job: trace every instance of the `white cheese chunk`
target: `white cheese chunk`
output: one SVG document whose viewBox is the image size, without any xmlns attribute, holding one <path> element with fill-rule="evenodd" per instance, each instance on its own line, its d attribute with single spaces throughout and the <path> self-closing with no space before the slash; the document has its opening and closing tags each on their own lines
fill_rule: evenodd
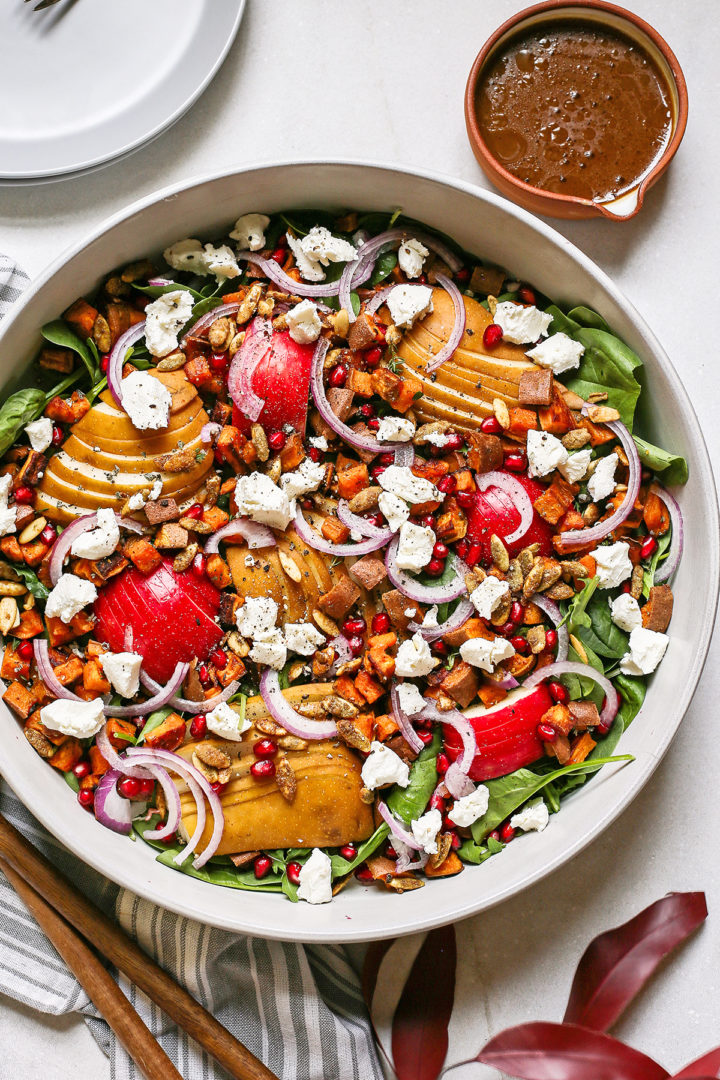
<svg viewBox="0 0 720 1080">
<path fill-rule="evenodd" d="M 386 416 L 381 419 L 376 434 L 378 440 L 384 442 L 408 442 L 412 439 L 416 429 L 414 424 L 411 420 L 393 415 L 394 416 Z"/>
<path fill-rule="evenodd" d="M 63 573 L 50 593 L 46 602 L 45 615 L 49 617 L 58 617 L 66 624 L 87 605 L 93 603 L 98 595 L 96 587 L 90 582 L 71 573 Z"/>
<path fill-rule="evenodd" d="M 435 485 L 425 478 L 415 476 L 412 472 L 410 467 L 404 466 L 390 465 L 379 475 L 378 482 L 384 491 L 388 491 L 411 504 L 416 504 L 431 501 L 441 501 L 442 497 Z"/>
<path fill-rule="evenodd" d="M 543 477 L 568 461 L 569 455 L 567 450 L 559 439 L 548 432 L 530 429 L 527 436 L 527 452 L 529 465 L 528 474 L 532 477 Z"/>
<path fill-rule="evenodd" d="M 358 252 L 352 244 L 342 238 L 336 237 L 326 228 L 322 226 L 314 226 L 301 241 L 301 246 L 304 253 L 311 261 L 318 262 L 323 266 L 327 266 L 331 263 L 354 261 L 358 258 Z"/>
<path fill-rule="evenodd" d="M 489 804 L 489 789 L 484 785 L 478 785 L 473 791 L 454 802 L 449 814 L 452 821 L 460 827 L 468 827 L 485 814 Z"/>
<path fill-rule="evenodd" d="M 275 600 L 269 597 L 247 597 L 236 613 L 236 624 L 239 632 L 244 638 L 260 639 L 275 632 L 278 615 L 278 606 Z"/>
<path fill-rule="evenodd" d="M 508 659 L 515 654 L 515 648 L 505 639 L 497 636 L 491 641 L 481 638 L 470 639 L 462 644 L 460 648 L 460 655 L 464 661 L 491 674 L 494 670 L 495 666 L 503 660 Z"/>
<path fill-rule="evenodd" d="M 124 698 L 132 698 L 138 693 L 140 682 L 140 675 L 143 659 L 142 655 L 129 652 L 115 653 L 107 652 L 100 655 L 99 659 L 103 672 L 118 694 Z"/>
<path fill-rule="evenodd" d="M 105 723 L 102 698 L 97 698 L 90 701 L 78 701 L 60 698 L 42 708 L 40 714 L 41 722 L 48 728 L 79 739 L 89 738 L 97 734 Z"/>
<path fill-rule="evenodd" d="M 11 475 L 6 473 L 0 476 L 0 536 L 7 535 L 16 532 L 16 506 L 8 507 L 8 501 L 9 495 L 13 479 Z"/>
<path fill-rule="evenodd" d="M 251 660 L 259 664 L 263 664 L 277 670 L 281 669 L 287 660 L 287 648 L 281 630 L 277 629 L 261 639 L 255 639 L 249 653 Z"/>
<path fill-rule="evenodd" d="M 146 371 L 132 371 L 122 382 L 122 404 L 134 427 L 140 430 L 160 430 L 168 427 L 172 397 L 170 391 L 156 378 Z"/>
<path fill-rule="evenodd" d="M 584 346 L 561 331 L 538 343 L 533 349 L 527 351 L 526 355 L 541 367 L 552 370 L 555 375 L 559 375 L 571 369 L 578 367 L 585 350 Z"/>
<path fill-rule="evenodd" d="M 188 321 L 192 313 L 194 299 L 188 290 L 178 289 L 163 294 L 145 307 L 146 322 L 145 327 L 145 338 L 148 349 L 153 356 L 163 357 L 178 348 L 178 333 Z"/>
<path fill-rule="evenodd" d="M 416 841 L 427 854 L 436 854 L 438 850 L 437 836 L 442 827 L 442 815 L 438 809 L 432 809 L 417 819 L 411 822 L 412 833 Z"/>
<path fill-rule="evenodd" d="M 313 463 L 310 458 L 305 458 L 296 470 L 285 473 L 280 477 L 280 487 L 290 501 L 317 490 L 323 481 L 325 474 L 325 466 L 321 463 Z"/>
<path fill-rule="evenodd" d="M 398 250 L 398 265 L 405 275 L 410 278 L 418 278 L 422 273 L 424 263 L 429 254 L 429 250 L 419 241 L 415 239 L 409 239 L 403 241 Z"/>
<path fill-rule="evenodd" d="M 396 567 L 417 573 L 423 569 L 431 560 L 436 537 L 432 528 L 418 525 L 408 521 L 401 526 L 399 533 L 399 542 L 395 558 Z"/>
<path fill-rule="evenodd" d="M 306 622 L 302 623 L 287 623 L 284 628 L 285 638 L 288 649 L 303 656 L 310 656 L 325 643 L 325 636 L 311 623 Z"/>
<path fill-rule="evenodd" d="M 510 590 L 508 583 L 500 580 L 489 574 L 473 591 L 470 595 L 470 599 L 481 618 L 489 619 L 504 597 L 509 594 Z"/>
<path fill-rule="evenodd" d="M 226 702 L 222 702 L 205 715 L 208 730 L 220 738 L 233 741 L 240 741 L 244 733 L 252 727 L 251 721 L 246 717 L 241 718 L 241 714 Z"/>
<path fill-rule="evenodd" d="M 642 626 L 642 617 L 640 607 L 637 600 L 628 593 L 621 593 L 614 599 L 609 601 L 612 621 L 621 629 L 629 633 L 636 628 Z"/>
<path fill-rule="evenodd" d="M 404 500 L 389 492 L 383 491 L 378 498 L 378 505 L 379 509 L 386 519 L 389 526 L 393 532 L 397 532 L 408 519 L 410 515 L 410 508 Z"/>
<path fill-rule="evenodd" d="M 52 420 L 47 417 L 42 417 L 26 425 L 24 430 L 28 437 L 31 446 L 33 450 L 39 453 L 43 453 L 52 443 L 53 429 L 53 425 Z"/>
<path fill-rule="evenodd" d="M 522 306 L 509 301 L 505 301 L 497 304 L 493 319 L 494 323 L 501 327 L 505 341 L 516 344 L 523 344 L 536 342 L 541 336 L 546 334 L 549 326 L 552 321 L 552 316 L 541 311 L 536 306 Z"/>
<path fill-rule="evenodd" d="M 204 253 L 206 272 L 214 275 L 218 283 L 238 277 L 241 272 L 232 250 L 227 244 L 216 247 L 208 243 L 204 247 Z"/>
<path fill-rule="evenodd" d="M 198 240 L 191 238 L 174 243 L 164 250 L 163 257 L 171 268 L 178 271 L 187 271 L 202 275 L 207 272 L 204 252 L 202 243 Z"/>
<path fill-rule="evenodd" d="M 312 854 L 300 869 L 299 876 L 298 898 L 312 904 L 320 904 L 330 902 L 332 898 L 332 865 L 330 857 L 318 848 L 314 848 Z"/>
<path fill-rule="evenodd" d="M 663 658 L 669 642 L 669 638 L 666 634 L 650 630 L 641 626 L 633 629 L 630 634 L 629 645 L 629 652 L 624 655 L 620 662 L 620 668 L 623 673 L 631 675 L 648 675 L 655 670 Z"/>
<path fill-rule="evenodd" d="M 362 766 L 361 777 L 363 785 L 371 791 L 393 784 L 397 784 L 401 787 L 407 787 L 409 782 L 409 766 L 393 751 L 378 741 L 372 741 L 371 746 L 371 751 Z"/>
<path fill-rule="evenodd" d="M 328 441 L 326 437 L 322 436 L 311 436 L 308 440 L 310 446 L 324 452 L 328 450 Z"/>
<path fill-rule="evenodd" d="M 615 471 L 619 462 L 618 455 L 613 452 L 605 457 L 598 459 L 597 464 L 588 482 L 588 491 L 591 497 L 596 502 L 601 502 L 613 494 L 615 487 Z"/>
<path fill-rule="evenodd" d="M 394 324 L 400 328 L 411 328 L 415 321 L 433 311 L 432 290 L 429 286 L 419 285 L 402 284 L 394 286 L 387 297 L 387 305 Z"/>
<path fill-rule="evenodd" d="M 239 250 L 260 251 L 265 245 L 265 236 L 264 231 L 270 223 L 270 219 L 267 215 L 259 213 L 249 213 L 239 217 L 230 233 L 230 238 L 237 241 Z"/>
<path fill-rule="evenodd" d="M 296 342 L 300 344 L 309 344 L 317 340 L 322 329 L 322 325 L 316 305 L 310 299 L 304 299 L 287 312 L 286 317 L 289 335 Z"/>
<path fill-rule="evenodd" d="M 238 477 L 235 488 L 235 500 L 238 507 L 239 515 L 245 515 L 256 521 L 278 529 L 285 529 L 294 515 L 287 493 L 275 485 L 269 477 L 264 474 L 255 472 L 248 475 Z"/>
<path fill-rule="evenodd" d="M 395 673 L 398 677 L 415 678 L 429 674 L 440 661 L 432 655 L 428 642 L 418 632 L 409 640 L 403 641 L 399 646 L 396 657 Z"/>
<path fill-rule="evenodd" d="M 608 545 L 602 545 L 593 550 L 592 554 L 596 562 L 596 570 L 600 588 L 608 589 L 615 588 L 632 575 L 633 567 L 629 557 L 629 546 L 624 540 Z"/>
<path fill-rule="evenodd" d="M 542 832 L 546 827 L 549 820 L 549 811 L 544 801 L 541 799 L 534 803 L 530 804 L 514 815 L 510 819 L 510 824 L 512 828 L 520 828 L 523 832 L 533 831 Z"/>
<path fill-rule="evenodd" d="M 569 483 L 576 483 L 582 480 L 586 475 L 591 459 L 592 452 L 589 448 L 585 448 L 573 453 L 568 456 L 567 460 L 558 464 L 558 470 Z"/>
<path fill-rule="evenodd" d="M 94 560 L 105 558 L 113 553 L 120 541 L 120 530 L 113 509 L 103 508 L 97 511 L 95 527 L 80 535 L 73 543 L 71 547 L 71 553 L 79 558 Z"/>
<path fill-rule="evenodd" d="M 405 716 L 413 716 L 421 712 L 427 704 L 420 691 L 416 685 L 412 683 L 402 683 L 397 686 L 399 705 L 402 712 Z"/>
<path fill-rule="evenodd" d="M 422 627 L 428 629 L 436 628 L 439 624 L 438 619 L 438 605 L 432 605 L 426 612 L 422 621 Z"/>
</svg>

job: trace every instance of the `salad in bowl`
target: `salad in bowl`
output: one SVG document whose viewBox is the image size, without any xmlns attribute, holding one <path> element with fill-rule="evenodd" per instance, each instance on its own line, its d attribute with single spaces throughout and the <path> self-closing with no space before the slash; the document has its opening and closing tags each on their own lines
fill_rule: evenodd
<svg viewBox="0 0 720 1080">
<path fill-rule="evenodd" d="M 671 580 L 682 554 L 683 518 L 668 488 L 687 480 L 685 460 L 645 441 L 633 431 L 641 362 L 596 312 L 581 306 L 565 312 L 533 287 L 402 214 L 243 213 L 222 237 L 178 239 L 159 256 L 114 269 L 97 288 L 42 328 L 44 343 L 26 387 L 10 395 L 0 410 L 0 617 L 4 697 L 34 751 L 63 774 L 79 803 L 102 826 L 152 845 L 163 865 L 212 883 L 322 904 L 346 886 L 408 892 L 500 854 L 509 842 L 550 827 L 565 798 L 612 760 L 621 735 L 641 708 L 648 679 L 666 654 L 673 604 Z"/>
</svg>

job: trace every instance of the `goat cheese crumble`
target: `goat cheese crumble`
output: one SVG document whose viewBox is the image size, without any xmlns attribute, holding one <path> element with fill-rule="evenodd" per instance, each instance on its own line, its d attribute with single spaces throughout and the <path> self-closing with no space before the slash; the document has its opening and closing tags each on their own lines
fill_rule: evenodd
<svg viewBox="0 0 720 1080">
<path fill-rule="evenodd" d="M 86 702 L 60 698 L 43 707 L 40 712 L 41 722 L 49 729 L 80 739 L 90 738 L 97 734 L 105 723 L 102 698 L 98 698 Z"/>
<path fill-rule="evenodd" d="M 296 470 L 283 474 L 280 478 L 280 485 L 288 500 L 293 500 L 317 490 L 323 481 L 325 474 L 325 467 L 322 463 L 314 464 L 310 458 L 305 458 Z"/>
<path fill-rule="evenodd" d="M 400 677 L 415 678 L 429 674 L 439 662 L 438 658 L 433 657 L 428 643 L 420 633 L 415 633 L 411 639 L 403 641 L 399 646 L 396 657 L 395 674 Z"/>
<path fill-rule="evenodd" d="M 245 515 L 256 521 L 274 528 L 285 529 L 294 515 L 288 494 L 275 485 L 269 477 L 261 473 L 255 472 L 248 475 L 238 477 L 235 488 L 235 498 L 239 515 Z"/>
<path fill-rule="evenodd" d="M 186 289 L 179 289 L 161 295 L 145 308 L 146 323 L 145 328 L 145 338 L 148 349 L 153 356 L 163 357 L 178 348 L 178 333 L 189 320 L 193 310 L 193 298 Z M 123 381 L 123 393 L 128 380 Z"/>
<path fill-rule="evenodd" d="M 415 239 L 409 239 L 403 241 L 398 250 L 398 265 L 405 275 L 410 278 L 418 278 L 422 273 L 424 263 L 429 254 L 429 250 L 419 241 Z"/>
<path fill-rule="evenodd" d="M 402 712 L 407 716 L 412 716 L 419 713 L 424 709 L 426 702 L 417 686 L 411 683 L 402 683 L 397 686 L 399 704 Z"/>
<path fill-rule="evenodd" d="M 432 289 L 427 286 L 419 285 L 401 284 L 394 287 L 388 295 L 387 304 L 391 317 L 395 326 L 401 328 L 411 328 L 416 320 L 433 311 Z"/>
<path fill-rule="evenodd" d="M 528 474 L 532 477 L 543 477 L 567 462 L 569 457 L 568 451 L 557 437 L 548 432 L 530 429 L 527 436 L 527 452 L 529 465 Z"/>
<path fill-rule="evenodd" d="M 384 442 L 406 442 L 411 441 L 415 432 L 415 424 L 410 420 L 402 417 L 392 416 L 385 416 L 380 420 L 376 436 L 379 441 Z"/>
<path fill-rule="evenodd" d="M 255 251 L 261 250 L 265 245 L 265 238 L 264 231 L 270 223 L 270 219 L 267 215 L 259 213 L 249 213 L 239 217 L 229 235 L 231 239 L 236 240 L 238 244 L 238 250 L 242 251 L 246 250 Z"/>
<path fill-rule="evenodd" d="M 612 621 L 621 629 L 628 633 L 632 632 L 636 628 L 642 626 L 642 617 L 640 607 L 637 600 L 628 593 L 621 593 L 614 599 L 609 601 Z"/>
<path fill-rule="evenodd" d="M 365 760 L 361 770 L 361 777 L 363 785 L 369 790 L 373 790 L 393 784 L 397 784 L 401 787 L 407 787 L 409 782 L 409 766 L 393 751 L 378 741 L 372 741 L 371 746 L 371 752 Z"/>
<path fill-rule="evenodd" d="M 432 809 L 417 819 L 411 822 L 411 830 L 416 841 L 426 854 L 436 854 L 438 850 L 437 836 L 442 827 L 442 815 L 438 809 Z"/>
<path fill-rule="evenodd" d="M 613 493 L 615 488 L 615 471 L 619 462 L 618 455 L 613 452 L 605 457 L 598 459 L 597 464 L 588 482 L 588 492 L 595 502 L 603 501 Z"/>
<path fill-rule="evenodd" d="M 551 370 L 555 375 L 559 375 L 578 366 L 585 351 L 585 347 L 561 331 L 538 343 L 534 348 L 527 351 L 525 355 L 531 359 L 540 366 Z"/>
<path fill-rule="evenodd" d="M 317 340 L 322 329 L 322 325 L 316 305 L 310 299 L 304 299 L 288 311 L 286 317 L 289 335 L 294 341 L 300 344 L 309 344 Z"/>
<path fill-rule="evenodd" d="M 559 463 L 557 467 L 559 471 L 568 483 L 576 483 L 580 481 L 585 477 L 591 460 L 592 452 L 588 447 L 575 452 L 569 455 L 566 461 Z"/>
<path fill-rule="evenodd" d="M 633 629 L 630 634 L 629 643 L 629 651 L 622 658 L 620 662 L 620 669 L 624 674 L 633 675 L 647 675 L 653 672 L 663 658 L 669 642 L 669 638 L 666 634 L 650 630 L 641 626 Z"/>
<path fill-rule="evenodd" d="M 379 509 L 385 517 L 390 528 L 393 532 L 397 532 L 408 519 L 410 515 L 410 509 L 405 501 L 392 493 L 383 491 L 378 498 L 378 505 Z"/>
<path fill-rule="evenodd" d="M 389 465 L 379 476 L 378 483 L 383 489 L 403 499 L 412 505 L 424 502 L 441 500 L 441 495 L 436 486 L 426 479 L 414 475 L 409 467 L 405 466 Z"/>
<path fill-rule="evenodd" d="M 79 558 L 94 560 L 105 558 L 113 553 L 120 541 L 120 530 L 113 509 L 103 508 L 97 511 L 95 527 L 78 537 L 71 546 L 71 553 Z"/>
<path fill-rule="evenodd" d="M 303 623 L 287 623 L 284 628 L 285 640 L 289 650 L 303 656 L 311 656 L 319 648 L 325 644 L 326 638 L 312 623 L 305 622 Z"/>
<path fill-rule="evenodd" d="M 460 645 L 460 656 L 468 663 L 490 673 L 494 671 L 495 666 L 503 660 L 508 659 L 515 654 L 515 650 L 509 641 L 497 636 L 492 640 L 487 640 L 483 638 L 472 638 Z"/>
<path fill-rule="evenodd" d="M 298 898 L 312 904 L 320 904 L 332 901 L 332 865 L 330 857 L 318 848 L 314 848 L 311 855 L 301 868 L 299 874 Z"/>
<path fill-rule="evenodd" d="M 236 611 L 236 625 L 241 636 L 252 639 L 266 637 L 275 630 L 278 616 L 278 606 L 275 600 L 269 597 L 246 597 L 244 602 Z"/>
<path fill-rule="evenodd" d="M 134 427 L 140 430 L 158 430 L 168 427 L 172 397 L 169 390 L 156 378 L 147 371 L 132 371 L 122 382 L 122 406 L 129 417 Z"/>
<path fill-rule="evenodd" d="M 42 453 L 51 445 L 53 433 L 53 423 L 51 419 L 47 417 L 42 417 L 26 425 L 24 430 L 28 437 L 31 447 L 35 452 Z"/>
<path fill-rule="evenodd" d="M 220 738 L 233 741 L 240 741 L 243 735 L 252 725 L 250 720 L 246 717 L 241 718 L 240 713 L 226 702 L 222 702 L 212 710 L 205 714 L 206 723 L 209 730 Z"/>
<path fill-rule="evenodd" d="M 546 827 L 549 820 L 549 811 L 544 801 L 541 799 L 527 806 L 510 818 L 510 824 L 512 828 L 520 828 L 523 832 L 533 831 L 542 832 Z"/>
<path fill-rule="evenodd" d="M 484 785 L 478 785 L 473 791 L 455 801 L 449 813 L 451 820 L 460 827 L 468 827 L 485 814 L 489 804 L 489 789 Z"/>
<path fill-rule="evenodd" d="M 113 687 L 120 696 L 127 699 L 134 697 L 138 693 L 140 682 L 140 675 L 143 659 L 142 655 L 129 652 L 116 653 L 106 652 L 99 657 L 100 664 L 105 675 Z"/>
<path fill-rule="evenodd" d="M 58 617 L 66 624 L 87 605 L 93 603 L 98 595 L 96 587 L 90 582 L 71 573 L 63 573 L 50 593 L 46 602 L 45 613 L 46 617 Z"/>
<path fill-rule="evenodd" d="M 493 319 L 495 323 L 502 328 L 504 341 L 516 344 L 527 344 L 535 342 L 546 333 L 552 321 L 552 316 L 541 311 L 536 306 L 522 306 L 509 301 L 505 301 L 497 304 Z"/>
<path fill-rule="evenodd" d="M 421 571 L 431 560 L 436 537 L 432 528 L 418 525 L 408 521 L 399 528 L 399 540 L 395 560 L 397 567 L 417 573 Z"/>
<path fill-rule="evenodd" d="M 502 600 L 510 591 L 507 581 L 502 581 L 489 574 L 470 594 L 470 599 L 481 618 L 489 619 Z"/>
<path fill-rule="evenodd" d="M 629 545 L 625 542 L 619 541 L 613 544 L 599 546 L 592 552 L 596 562 L 596 570 L 600 588 L 607 589 L 615 588 L 632 575 L 633 568 L 629 556 Z"/>
<path fill-rule="evenodd" d="M 359 256 L 355 247 L 347 241 L 332 235 L 327 228 L 315 225 L 303 239 L 295 238 L 290 232 L 286 234 L 288 243 L 295 257 L 297 267 L 305 281 L 324 281 L 325 275 L 323 268 L 331 263 L 355 261 Z"/>
<path fill-rule="evenodd" d="M 16 506 L 9 507 L 8 502 L 10 490 L 12 486 L 12 476 L 9 474 L 5 474 L 0 477 L 0 536 L 7 535 L 16 531 Z"/>
</svg>

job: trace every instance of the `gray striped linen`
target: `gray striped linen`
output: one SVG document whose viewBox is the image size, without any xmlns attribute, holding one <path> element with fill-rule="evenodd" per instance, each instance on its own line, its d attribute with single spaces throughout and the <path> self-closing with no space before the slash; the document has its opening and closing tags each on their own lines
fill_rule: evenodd
<svg viewBox="0 0 720 1080">
<path fill-rule="evenodd" d="M 255 939 L 227 932 L 175 915 L 116 886 L 74 857 L 40 826 L 4 782 L 0 781 L 0 811 L 89 897 L 108 913 L 282 1080 L 382 1080 L 382 1074 L 356 974 L 342 947 L 308 946 Z M 77 1012 L 83 1015 L 92 1033 L 110 1061 L 112 1080 L 140 1080 L 140 1074 L 4 877 L 0 873 L 0 992 L 40 1011 L 54 1015 Z M 226 1080 L 228 1075 L 121 974 L 118 983 L 187 1080 Z M 0 319 L 30 280 L 12 261 L 0 254 Z"/>
</svg>

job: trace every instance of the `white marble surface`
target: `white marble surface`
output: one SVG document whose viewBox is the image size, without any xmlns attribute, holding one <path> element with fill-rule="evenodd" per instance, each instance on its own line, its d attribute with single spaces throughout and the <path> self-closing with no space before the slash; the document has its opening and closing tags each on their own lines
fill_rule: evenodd
<svg viewBox="0 0 720 1080">
<path fill-rule="evenodd" d="M 194 109 L 167 134 L 128 160 L 92 175 L 54 185 L 0 190 L 0 250 L 14 256 L 32 275 L 109 213 L 163 185 L 208 171 L 276 158 L 324 156 L 385 161 L 435 169 L 485 185 L 466 140 L 462 109 L 464 82 L 475 53 L 494 26 L 521 7 L 521 0 L 391 0 L 387 3 L 353 0 L 250 0 L 240 35 L 218 78 Z M 712 915 L 706 926 L 668 965 L 619 1027 L 620 1035 L 675 1069 L 719 1041 L 720 1009 L 715 961 L 720 949 L 720 877 L 714 828 L 720 816 L 720 745 L 715 735 L 719 684 L 716 648 L 688 715 L 665 761 L 635 803 L 599 841 L 556 875 L 502 907 L 467 922 L 459 929 L 464 948 L 477 958 L 472 975 L 458 989 L 456 1019 L 481 1038 L 486 1016 L 493 1030 L 522 1019 L 560 1018 L 575 961 L 593 934 L 624 919 L 669 890 L 705 889 Z M 683 146 L 667 177 L 654 188 L 641 215 L 627 225 L 599 221 L 555 224 L 614 277 L 657 332 L 689 389 L 714 457 L 720 453 L 718 362 L 708 314 L 717 310 L 718 213 L 711 197 L 720 169 L 716 128 L 718 110 L 717 61 L 720 33 L 703 0 L 628 0 L 628 6 L 654 24 L 675 49 L 690 84 L 690 121 Z M 108 1066 L 80 1021 L 45 1018 L 0 998 L 0 1077 L 106 1078 Z M 4 90 L 2 108 L 11 108 L 14 88 Z M 470 1070 L 456 1071 L 452 1077 L 478 1076 Z"/>
</svg>

